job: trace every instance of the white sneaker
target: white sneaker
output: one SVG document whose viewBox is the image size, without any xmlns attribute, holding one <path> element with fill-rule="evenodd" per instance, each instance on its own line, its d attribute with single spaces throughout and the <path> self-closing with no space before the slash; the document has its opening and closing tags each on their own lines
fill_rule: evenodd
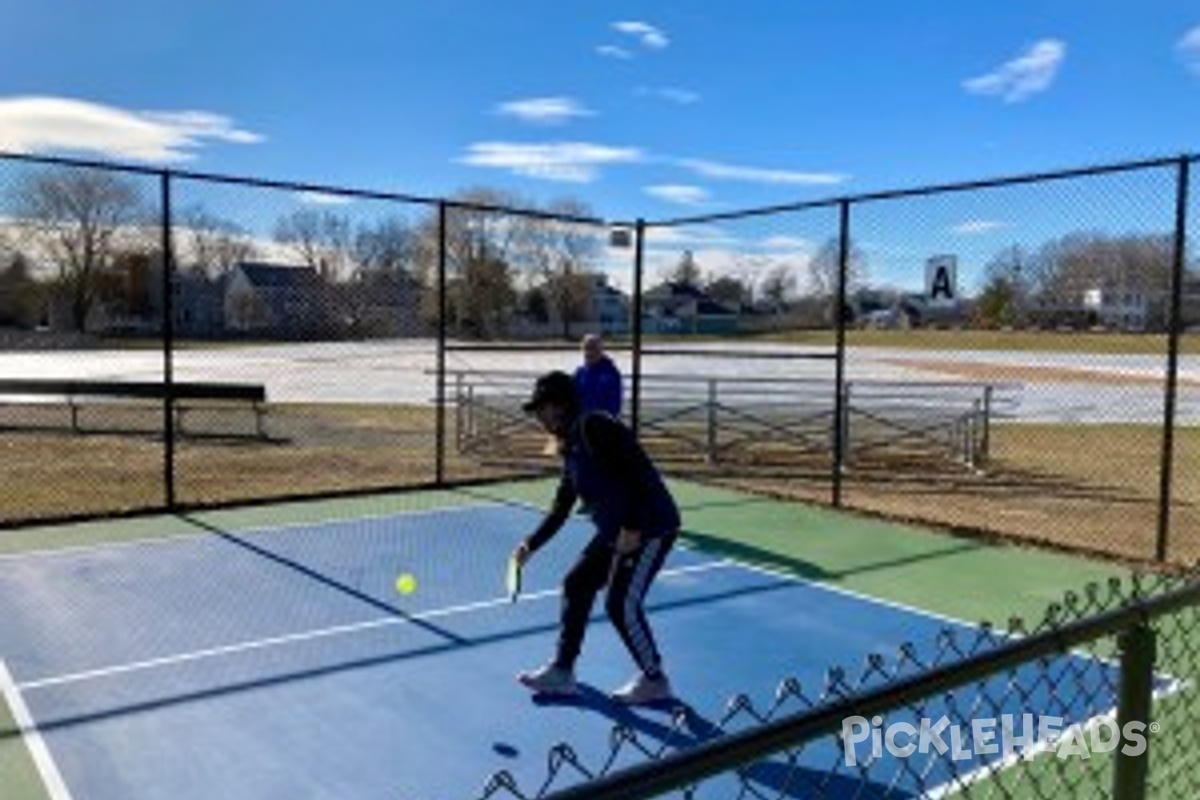
<svg viewBox="0 0 1200 800">
<path fill-rule="evenodd" d="M 647 704 L 667 700 L 673 698 L 673 692 L 668 678 L 664 675 L 654 678 L 649 677 L 643 673 L 640 673 L 627 683 L 610 694 L 611 698 L 620 703 L 628 705 Z"/>
<path fill-rule="evenodd" d="M 535 693 L 553 695 L 573 695 L 579 692 L 573 672 L 553 663 L 549 663 L 539 668 L 519 673 L 517 679 L 520 683 Z"/>
</svg>

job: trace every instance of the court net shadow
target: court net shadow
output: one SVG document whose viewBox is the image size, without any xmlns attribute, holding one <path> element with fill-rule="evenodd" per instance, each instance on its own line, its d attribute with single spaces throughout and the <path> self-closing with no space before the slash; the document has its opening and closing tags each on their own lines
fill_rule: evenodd
<svg viewBox="0 0 1200 800">
<path fill-rule="evenodd" d="M 424 630 L 457 644 L 465 644 L 466 640 L 447 629 L 413 615 L 396 606 L 329 576 L 313 568 L 254 543 L 243 537 L 188 514 L 180 514 L 179 519 L 199 529 L 250 553 L 259 556 L 313 580 L 320 584 L 357 600 L 387 615 L 400 618 Z"/>
<path fill-rule="evenodd" d="M 940 559 L 978 550 L 986 546 L 980 543 L 965 541 L 954 541 L 936 550 L 868 563 L 846 569 L 830 570 L 814 562 L 793 556 L 780 551 L 693 530 L 685 530 L 680 532 L 680 539 L 699 551 L 736 560 L 748 564 L 782 572 L 807 580 L 818 581 L 837 581 L 853 575 L 899 568 L 923 562 Z"/>
</svg>

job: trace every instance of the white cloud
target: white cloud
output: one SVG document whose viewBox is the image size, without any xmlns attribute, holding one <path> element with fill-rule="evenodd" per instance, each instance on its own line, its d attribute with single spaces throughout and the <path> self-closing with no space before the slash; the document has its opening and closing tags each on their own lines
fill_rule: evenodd
<svg viewBox="0 0 1200 800">
<path fill-rule="evenodd" d="M 514 117 L 524 122 L 550 125 L 563 123 L 573 118 L 592 116 L 596 113 L 569 97 L 556 96 L 521 99 L 502 103 L 497 108 L 497 114 Z"/>
<path fill-rule="evenodd" d="M 993 220 L 968 220 L 952 226 L 950 229 L 952 233 L 963 235 L 977 235 L 986 234 L 1002 228 L 1006 227 L 1006 223 Z"/>
<path fill-rule="evenodd" d="M 807 238 L 783 235 L 777 235 L 764 238 L 760 243 L 761 247 L 768 250 L 781 251 L 807 251 L 813 249 L 812 242 Z"/>
<path fill-rule="evenodd" d="M 629 60 L 633 58 L 633 54 L 625 48 L 613 45 L 603 45 L 596 47 L 596 52 L 601 56 L 623 60 Z"/>
<path fill-rule="evenodd" d="M 648 23 L 641 21 L 620 21 L 612 24 L 612 28 L 637 39 L 643 47 L 650 49 L 662 49 L 668 46 L 669 38 L 662 30 Z"/>
<path fill-rule="evenodd" d="M 241 144 L 262 142 L 262 136 L 235 126 L 229 118 L 215 113 L 196 111 L 169 112 L 128 110 L 69 98 L 38 96 L 0 98 L 0 150 L 15 152 L 78 151 L 96 153 L 107 157 L 152 162 L 179 162 L 194 159 L 196 150 L 211 140 Z"/>
<path fill-rule="evenodd" d="M 643 191 L 652 196 L 673 203 L 692 206 L 704 204 L 710 198 L 710 193 L 705 188 L 688 185 L 673 185 L 654 185 L 645 187 Z"/>
<path fill-rule="evenodd" d="M 315 191 L 303 191 L 297 193 L 297 198 L 304 204 L 331 206 L 349 205 L 354 199 L 347 195 L 332 194 Z"/>
<path fill-rule="evenodd" d="M 656 87 L 640 86 L 636 91 L 637 96 L 650 97 L 662 99 L 681 105 L 689 105 L 697 102 L 701 99 L 699 93 L 685 89 L 673 87 Z"/>
<path fill-rule="evenodd" d="M 1066 57 L 1066 43 L 1055 39 L 1044 39 L 1034 44 L 1028 51 L 1002 65 L 990 73 L 966 80 L 962 84 L 965 90 L 971 93 L 988 96 L 998 96 L 1008 103 L 1020 102 L 1037 93 L 1047 90 L 1053 82 Z"/>
<path fill-rule="evenodd" d="M 849 177 L 844 175 L 835 173 L 817 173 L 730 165 L 702 159 L 682 159 L 677 161 L 678 165 L 708 178 L 781 185 L 827 185 L 843 183 Z"/>
<path fill-rule="evenodd" d="M 693 224 L 678 226 L 652 226 L 647 228 L 647 241 L 650 246 L 678 250 L 687 249 L 697 250 L 703 248 L 732 247 L 742 243 L 735 235 L 726 229 L 714 224 Z"/>
<path fill-rule="evenodd" d="M 1193 72 L 1200 75 L 1200 25 L 1190 29 L 1180 40 L 1176 46 L 1176 51 L 1187 67 Z"/>
<path fill-rule="evenodd" d="M 494 142 L 481 142 L 470 145 L 468 154 L 459 160 L 463 163 L 474 166 L 503 169 L 522 176 L 561 182 L 589 183 L 597 179 L 600 167 L 611 164 L 634 163 L 642 160 L 642 152 L 636 148 L 623 148 L 584 142 L 520 143 Z"/>
</svg>

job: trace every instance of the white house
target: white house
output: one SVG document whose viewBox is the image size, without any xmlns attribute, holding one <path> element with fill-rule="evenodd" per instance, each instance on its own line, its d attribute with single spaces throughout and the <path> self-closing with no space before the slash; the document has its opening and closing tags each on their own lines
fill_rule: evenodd
<svg viewBox="0 0 1200 800">
<path fill-rule="evenodd" d="M 1163 300 L 1163 293 L 1159 292 L 1152 293 L 1136 289 L 1119 290 L 1100 288 L 1092 288 L 1084 291 L 1082 305 L 1094 324 L 1127 331 L 1145 331 L 1155 307 L 1160 307 Z"/>
<path fill-rule="evenodd" d="M 623 292 L 609 284 L 608 275 L 602 271 L 588 274 L 588 318 L 597 328 L 596 332 L 608 335 L 622 335 L 628 333 L 630 328 L 631 302 L 629 297 Z"/>
</svg>

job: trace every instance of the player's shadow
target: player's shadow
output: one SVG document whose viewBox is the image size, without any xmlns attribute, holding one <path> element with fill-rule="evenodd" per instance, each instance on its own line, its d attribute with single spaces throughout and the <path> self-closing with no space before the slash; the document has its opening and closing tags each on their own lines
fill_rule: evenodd
<svg viewBox="0 0 1200 800">
<path fill-rule="evenodd" d="M 637 749 L 645 760 L 693 749 L 727 735 L 719 725 L 698 712 L 692 705 L 681 699 L 672 699 L 634 706 L 618 703 L 603 692 L 585 683 L 580 683 L 577 695 L 533 695 L 533 702 L 540 706 L 570 707 L 597 713 L 609 718 L 617 729 L 628 731 L 638 740 Z M 814 797 L 896 798 L 902 800 L 914 796 L 899 789 L 871 782 L 863 775 L 846 775 L 836 771 L 842 751 L 829 748 L 827 740 L 819 740 L 808 746 L 828 753 L 830 768 L 822 769 L 806 766 L 786 755 L 778 755 L 740 767 L 735 772 L 723 773 L 724 780 L 737 780 L 756 797 L 767 789 L 773 797 L 809 798 Z M 622 736 L 613 736 L 613 743 L 623 741 Z M 705 780 L 718 780 L 717 775 Z"/>
</svg>

